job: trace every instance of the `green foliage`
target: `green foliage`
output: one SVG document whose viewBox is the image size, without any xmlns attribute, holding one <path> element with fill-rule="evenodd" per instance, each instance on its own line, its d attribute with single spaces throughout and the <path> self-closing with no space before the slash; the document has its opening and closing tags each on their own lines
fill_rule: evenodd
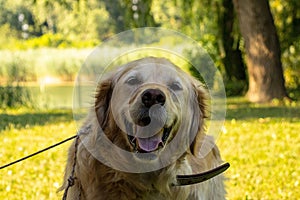
<svg viewBox="0 0 300 200">
<path fill-rule="evenodd" d="M 212 62 L 212 58 L 209 57 L 205 51 L 201 52 L 197 51 L 194 49 L 190 50 L 186 50 L 184 53 L 186 57 L 190 59 L 195 66 L 189 66 L 189 70 L 193 76 L 197 78 L 204 83 L 204 80 L 206 80 L 205 84 L 212 86 L 214 85 L 214 81 L 213 77 L 214 77 L 216 72 L 212 68 L 208 68 L 205 66 L 209 65 L 212 66 L 217 62 L 213 63 Z M 224 79 L 225 88 L 226 92 L 226 96 L 239 96 L 246 93 L 247 88 L 247 84 L 245 81 L 241 81 L 237 80 L 232 81 Z M 221 73 L 223 73 L 223 76 L 226 77 L 226 74 L 224 74 L 224 69 L 223 71 L 219 64 L 218 68 Z"/>
<path fill-rule="evenodd" d="M 226 41 L 222 41 L 223 24 L 225 23 L 227 28 L 231 25 L 226 20 L 222 21 L 222 13 L 226 9 L 223 4 L 223 0 L 203 1 L 182 1 L 176 0 L 168 3 L 168 5 L 161 1 L 154 1 L 153 6 L 154 17 L 160 17 L 155 19 L 158 21 L 163 21 L 162 26 L 175 29 L 188 35 L 197 40 L 200 46 L 204 48 L 211 57 L 215 65 L 220 71 L 224 78 L 227 95 L 232 96 L 243 94 L 247 87 L 246 81 L 236 81 L 234 71 L 236 74 L 239 68 L 244 71 L 243 66 L 239 66 L 242 62 L 226 64 L 232 68 L 226 69 L 224 65 L 226 52 L 224 51 Z M 232 48 L 236 54 L 227 57 L 230 59 L 233 58 L 238 59 L 237 54 L 238 53 L 240 36 L 234 20 L 233 23 L 232 32 L 228 32 L 233 39 L 227 48 Z M 198 55 L 194 49 L 189 52 L 186 52 L 187 57 L 191 58 L 197 66 L 204 67 L 207 61 L 203 60 L 203 55 Z M 205 77 L 208 74 L 214 74 L 208 71 L 205 73 L 200 74 Z M 192 70 L 193 75 L 199 78 L 195 70 Z M 233 62 L 233 59 L 228 61 Z M 170 24 L 173 22 L 177 24 Z M 231 72 L 231 75 L 227 72 Z"/>
<path fill-rule="evenodd" d="M 20 85 L 20 83 L 31 79 L 31 78 L 34 79 L 34 73 L 30 72 L 23 61 L 17 58 L 14 60 L 1 67 L 1 74 L 6 74 L 6 83 L 2 86 L 0 86 L 0 107 L 4 108 L 8 107 L 31 106 L 31 97 L 29 92 L 27 88 Z"/>
<path fill-rule="evenodd" d="M 16 31 L 10 29 L 9 24 L 0 25 L 0 49 L 5 48 L 10 49 L 15 48 L 14 45 L 15 43 L 20 42 L 18 41 L 20 40 L 16 39 L 17 33 Z"/>
<path fill-rule="evenodd" d="M 6 72 L 7 80 L 7 84 L 14 84 L 14 83 L 18 84 L 21 82 L 31 81 L 35 81 L 36 79 L 34 71 L 34 68 L 28 65 L 28 63 L 20 57 L 14 56 L 14 59 L 12 60 L 6 60 L 7 62 L 3 65 L 0 67 Z"/>
<path fill-rule="evenodd" d="M 64 81 L 74 81 L 75 79 L 75 77 L 79 70 L 82 64 L 82 61 L 78 60 L 77 61 L 75 60 L 71 61 L 67 60 L 65 61 L 63 61 L 52 68 L 55 71 L 55 75 L 59 77 Z"/>
<path fill-rule="evenodd" d="M 109 13 L 110 19 L 108 22 L 114 24 L 114 32 L 117 33 L 133 28 L 148 27 L 154 27 L 158 25 L 155 21 L 152 12 L 151 12 L 153 0 L 136 1 L 128 0 L 122 0 L 116 1 L 113 3 L 109 0 L 103 0 L 100 2 L 103 2 L 106 10 Z"/>
<path fill-rule="evenodd" d="M 226 96 L 230 97 L 234 96 L 238 96 L 243 95 L 246 93 L 248 86 L 246 82 L 244 81 L 240 81 L 237 80 L 233 81 L 227 81 L 225 82 L 225 86 Z"/>
<path fill-rule="evenodd" d="M 26 82 L 39 81 L 46 76 L 54 76 L 61 79 L 70 81 L 71 76 L 73 81 L 76 74 L 86 58 L 90 53 L 93 49 L 63 49 L 59 50 L 55 49 L 33 49 L 22 51 L 0 51 L 0 63 L 2 63 L 0 70 L 0 81 L 8 81 L 8 78 L 12 80 L 16 80 L 17 79 L 22 82 Z M 12 75 L 16 70 L 18 77 Z"/>
<path fill-rule="evenodd" d="M 220 70 L 223 75 L 226 82 L 231 79 L 229 74 L 232 70 L 225 68 L 225 55 L 224 42 L 222 38 L 222 25 L 231 26 L 226 23 L 222 23 L 222 13 L 226 10 L 224 6 L 224 0 L 182 1 L 183 0 L 163 1 L 158 0 L 138 1 L 123 0 L 112 3 L 108 0 L 75 1 L 67 0 L 59 0 L 51 1 L 47 0 L 35 1 L 31 1 L 11 0 L 13 1 L 0 0 L 0 49 L 23 50 L 48 47 L 59 48 L 82 48 L 93 47 L 114 34 L 134 27 L 153 26 L 158 26 L 179 31 L 190 36 L 198 42 L 211 56 L 215 64 Z M 274 18 L 281 44 L 282 52 L 282 61 L 285 72 L 286 85 L 290 89 L 295 89 L 299 87 L 300 83 L 299 79 L 300 67 L 298 56 L 300 51 L 299 35 L 300 31 L 300 14 L 299 10 L 300 4 L 298 0 L 271 0 L 270 4 Z M 232 45 L 235 50 L 240 49 L 243 54 L 243 40 L 240 39 L 237 23 L 233 22 L 232 26 L 233 32 L 230 34 L 234 40 Z M 239 91 L 243 91 L 246 82 L 240 87 L 229 82 L 227 86 L 230 94 L 234 94 Z M 69 69 L 65 69 L 67 62 L 60 62 L 59 64 L 63 69 L 58 72 L 54 70 L 56 74 L 62 75 L 64 70 L 67 74 L 74 73 L 74 70 Z M 238 67 L 240 63 L 236 63 L 232 66 Z M 138 18 L 134 18 L 134 14 L 138 14 Z M 24 15 L 22 20 L 19 19 L 21 15 Z M 226 66 L 231 66 L 228 62 Z M 59 68 L 56 64 L 54 68 Z M 165 40 L 166 43 L 171 40 Z M 231 81 L 235 81 L 234 77 Z"/>
<path fill-rule="evenodd" d="M 41 36 L 42 37 L 33 38 L 26 40 L 17 40 L 10 46 L 12 47 L 4 47 L 6 46 L 1 47 L 6 49 L 9 48 L 14 50 L 15 49 L 20 49 L 24 50 L 29 49 L 33 49 L 45 47 L 62 48 L 82 48 L 93 47 L 99 44 L 99 41 L 95 39 L 93 40 L 72 40 L 65 37 L 61 34 L 56 34 L 48 33 Z"/>
<path fill-rule="evenodd" d="M 295 41 L 295 45 L 291 45 L 282 55 L 282 60 L 285 74 L 286 86 L 291 89 L 296 89 L 300 87 L 300 59 L 298 55 L 299 55 L 300 49 L 300 40 L 296 42 Z"/>
<path fill-rule="evenodd" d="M 0 0 L 0 4 L 3 7 L 0 7 L 0 32 L 4 30 L 6 34 L 15 33 L 9 36 L 15 40 L 8 42 L 0 43 L 0 49 L 25 49 L 41 47 L 61 47 L 59 48 L 74 47 L 79 48 L 95 46 L 102 40 L 106 38 L 112 34 L 113 26 L 109 21 L 110 19 L 101 2 L 96 0 L 90 1 L 64 1 L 63 5 L 60 1 L 37 1 L 33 3 L 29 1 L 24 2 L 17 0 L 8 2 L 4 0 Z M 6 37 L 1 34 L 0 37 L 0 41 L 5 41 Z"/>
<path fill-rule="evenodd" d="M 51 107 L 56 104 L 65 107 L 66 103 L 71 104 L 72 88 L 69 86 L 67 92 L 64 86 L 57 85 L 57 87 L 48 87 L 48 84 L 62 84 L 62 82 L 66 85 L 75 80 L 76 75 L 88 54 L 93 50 L 89 49 L 65 49 L 61 50 L 53 49 L 37 49 L 35 50 L 19 51 L 15 52 L 7 51 L 0 51 L 0 63 L 3 63 L 0 67 L 0 81 L 1 85 L 0 90 L 0 108 L 25 106 L 36 107 Z M 54 100 L 57 96 L 62 97 L 56 101 Z M 42 95 L 38 94 L 42 91 Z M 58 101 L 65 102 L 64 104 Z M 61 92 L 62 90 L 62 94 L 58 94 Z"/>
<path fill-rule="evenodd" d="M 0 27 L 0 33 L 3 33 L 3 35 L 7 35 L 7 39 L 0 37 L 0 41 L 3 41 L 0 46 L 0 49 L 21 50 L 34 49 L 46 47 L 59 48 L 61 49 L 66 48 L 81 48 L 94 47 L 98 45 L 99 45 L 100 41 L 98 39 L 94 39 L 82 40 L 68 38 L 65 36 L 59 33 L 54 34 L 52 33 L 48 33 L 43 35 L 39 37 L 33 37 L 29 39 L 25 40 L 19 40 L 15 38 L 10 35 L 10 30 L 7 25 L 5 25 Z"/>
<path fill-rule="evenodd" d="M 212 68 L 213 64 L 211 59 L 207 54 L 206 52 L 197 50 L 195 49 L 191 49 L 193 50 L 187 50 L 184 52 L 188 59 L 189 58 L 190 59 L 193 64 L 194 65 L 189 66 L 189 70 L 193 76 L 200 80 L 202 82 L 211 87 L 213 87 L 214 84 L 215 68 Z M 206 67 L 209 66 L 211 67 Z"/>
<path fill-rule="evenodd" d="M 300 84 L 299 76 L 300 74 L 300 61 L 299 57 L 300 49 L 300 0 L 271 0 L 270 4 L 278 34 L 279 36 L 282 53 L 282 61 L 285 72 L 286 86 L 291 89 L 299 88 Z"/>
<path fill-rule="evenodd" d="M 16 108 L 22 106 L 32 106 L 31 101 L 31 96 L 28 90 L 28 88 L 17 85 L 18 86 L 9 85 L 5 85 L 7 86 L 0 86 L 0 108 Z"/>
<path fill-rule="evenodd" d="M 24 3 L 19 2 L 15 1 L 14 2 L 10 2 L 3 0 L 1 0 L 0 3 L 1 7 L 0 8 L 0 26 L 5 25 L 5 24 L 9 25 L 10 30 L 15 31 L 16 35 L 15 36 L 19 39 L 25 38 L 25 39 L 30 37 L 40 35 L 41 33 L 36 23 L 33 12 L 30 9 L 28 2 Z"/>
<path fill-rule="evenodd" d="M 276 26 L 279 36 L 282 50 L 284 51 L 299 41 L 300 37 L 300 11 L 299 9 L 300 5 L 300 1 L 296 0 L 270 0 L 270 4 L 271 8 L 274 18 Z"/>
<path fill-rule="evenodd" d="M 69 42 L 60 34 L 56 34 L 48 33 L 49 34 L 44 34 L 44 35 L 38 38 L 33 38 L 25 41 L 21 43 L 19 48 L 22 49 L 29 48 L 49 47 L 61 47 L 59 46 L 64 45 Z"/>
</svg>

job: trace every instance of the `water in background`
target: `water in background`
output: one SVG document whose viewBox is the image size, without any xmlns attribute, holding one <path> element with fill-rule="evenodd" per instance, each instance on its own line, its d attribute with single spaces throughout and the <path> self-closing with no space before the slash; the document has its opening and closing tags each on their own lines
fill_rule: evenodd
<svg viewBox="0 0 300 200">
<path fill-rule="evenodd" d="M 74 87 L 71 83 L 66 85 L 47 85 L 40 87 L 42 86 L 27 86 L 30 92 L 31 99 L 34 107 L 41 108 L 57 108 L 72 109 L 73 103 L 73 91 Z M 86 89 L 82 88 L 83 92 Z M 91 94 L 85 94 L 88 95 L 93 95 Z"/>
</svg>

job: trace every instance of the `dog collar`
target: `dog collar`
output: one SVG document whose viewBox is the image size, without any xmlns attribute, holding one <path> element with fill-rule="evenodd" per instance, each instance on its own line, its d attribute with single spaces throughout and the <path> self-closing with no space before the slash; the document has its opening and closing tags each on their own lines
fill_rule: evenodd
<svg viewBox="0 0 300 200">
<path fill-rule="evenodd" d="M 195 184 L 203 182 L 212 178 L 222 173 L 227 170 L 230 166 L 230 164 L 229 163 L 225 163 L 215 168 L 208 171 L 203 172 L 198 174 L 188 175 L 178 175 L 176 176 L 177 182 L 176 184 L 172 184 L 172 186 L 183 186 Z"/>
</svg>

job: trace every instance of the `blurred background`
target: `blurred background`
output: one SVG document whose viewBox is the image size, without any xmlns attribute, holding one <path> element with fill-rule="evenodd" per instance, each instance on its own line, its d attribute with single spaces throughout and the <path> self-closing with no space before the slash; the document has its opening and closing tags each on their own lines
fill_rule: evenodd
<svg viewBox="0 0 300 200">
<path fill-rule="evenodd" d="M 137 27 L 162 27 L 180 31 L 194 39 L 208 52 L 223 75 L 228 96 L 240 96 L 250 92 L 249 81 L 253 80 L 249 69 L 253 68 L 250 63 L 246 61 L 247 53 L 247 28 L 238 25 L 240 17 L 240 22 L 253 29 L 253 24 L 259 24 L 263 17 L 253 18 L 252 22 L 242 21 L 243 17 L 236 14 L 234 3 L 230 0 L 194 1 L 124 0 L 113 2 L 106 0 L 77 1 L 59 0 L 50 1 L 46 0 L 14 0 L 10 1 L 0 0 L 0 107 L 11 107 L 32 102 L 31 95 L 36 101 L 34 106 L 51 107 L 70 107 L 71 100 L 65 96 L 70 96 L 73 82 L 80 67 L 93 48 L 114 34 Z M 300 83 L 300 60 L 299 56 L 300 48 L 300 21 L 299 0 L 270 0 L 266 13 L 270 12 L 273 18 L 276 28 L 275 32 L 269 31 L 268 26 L 264 24 L 267 37 L 274 35 L 279 39 L 280 45 L 270 48 L 270 52 L 279 48 L 281 54 L 276 56 L 282 59 L 279 68 L 283 67 L 283 73 L 275 69 L 271 73 L 283 74 L 285 81 L 285 89 L 273 85 L 275 91 L 286 90 L 289 97 L 295 98 L 299 97 L 298 91 Z M 251 101 L 268 101 L 282 96 L 271 95 L 271 98 L 253 99 Z M 169 38 L 163 37 L 159 43 L 177 43 Z M 191 52 L 188 56 L 195 60 L 200 56 Z M 64 101 L 56 101 L 57 97 L 62 98 Z M 263 2 L 255 6 L 263 6 Z M 264 89 L 265 93 L 273 93 Z M 275 78 L 276 83 L 281 78 Z M 260 79 L 267 79 L 267 75 Z"/>
<path fill-rule="evenodd" d="M 300 169 L 299 170 L 300 140 L 298 132 L 300 125 L 300 0 L 203 0 L 199 1 L 189 0 L 88 0 L 0 0 L 0 165 L 21 157 L 75 134 L 77 128 L 72 115 L 72 98 L 74 82 L 79 69 L 96 46 L 104 42 L 110 37 L 123 31 L 143 27 L 161 27 L 179 31 L 196 40 L 209 54 L 223 76 L 227 97 L 227 115 L 222 134 L 218 141 L 224 160 L 230 162 L 232 167 L 226 172 L 227 180 L 228 199 L 300 199 L 299 185 Z M 36 158 L 0 171 L 0 199 L 56 199 L 61 197 L 61 193 L 55 193 L 61 184 L 67 149 L 69 144 L 65 144 L 55 150 L 49 151 Z M 148 41 L 160 45 L 168 44 L 176 46 L 176 41 L 164 35 L 159 41 Z M 201 65 L 201 56 L 191 50 L 184 53 L 195 63 Z M 119 47 L 104 50 L 103 59 Z"/>
</svg>

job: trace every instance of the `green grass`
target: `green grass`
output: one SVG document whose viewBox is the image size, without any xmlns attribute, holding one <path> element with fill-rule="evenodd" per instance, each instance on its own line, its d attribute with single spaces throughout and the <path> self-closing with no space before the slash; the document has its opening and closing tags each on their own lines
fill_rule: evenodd
<svg viewBox="0 0 300 200">
<path fill-rule="evenodd" d="M 300 153 L 300 137 L 299 133 L 300 127 L 300 105 L 295 103 L 289 106 L 277 106 L 250 104 L 242 99 L 229 99 L 228 104 L 228 115 L 225 124 L 225 131 L 218 141 L 218 145 L 220 146 L 223 159 L 231 163 L 231 167 L 226 174 L 228 179 L 226 183 L 228 191 L 228 199 L 300 199 L 300 161 L 299 157 Z"/>
<path fill-rule="evenodd" d="M 1 165 L 9 162 L 44 148 L 75 134 L 76 127 L 73 121 L 71 110 L 39 111 L 21 110 L 23 111 L 8 111 L 0 114 L 1 121 L 0 124 L 0 150 Z M 64 167 L 67 153 L 67 149 L 70 144 L 70 141 L 56 148 L 39 155 L 28 160 L 0 171 L 0 199 L 14 200 L 25 199 L 35 200 L 48 199 L 59 199 L 61 194 L 57 194 L 56 190 L 60 186 L 63 175 Z"/>
<path fill-rule="evenodd" d="M 278 106 L 251 104 L 241 98 L 233 98 L 228 100 L 227 118 L 224 131 L 217 142 L 221 150 L 223 159 L 230 162 L 231 166 L 226 173 L 227 178 L 226 185 L 228 193 L 228 199 L 300 199 L 299 187 L 300 183 L 300 137 L 299 133 L 300 127 L 300 103 L 293 103 L 288 106 L 276 105 Z M 47 111 L 22 109 L 24 110 L 12 110 L 0 111 L 0 165 L 11 161 L 43 148 L 73 135 L 76 129 L 70 110 L 53 110 Z M 25 199 L 35 200 L 46 199 L 61 199 L 61 193 L 57 194 L 56 191 L 61 183 L 66 159 L 67 149 L 71 142 L 69 142 L 28 160 L 5 169 L 0 170 L 0 199 L 14 200 Z"/>
</svg>

